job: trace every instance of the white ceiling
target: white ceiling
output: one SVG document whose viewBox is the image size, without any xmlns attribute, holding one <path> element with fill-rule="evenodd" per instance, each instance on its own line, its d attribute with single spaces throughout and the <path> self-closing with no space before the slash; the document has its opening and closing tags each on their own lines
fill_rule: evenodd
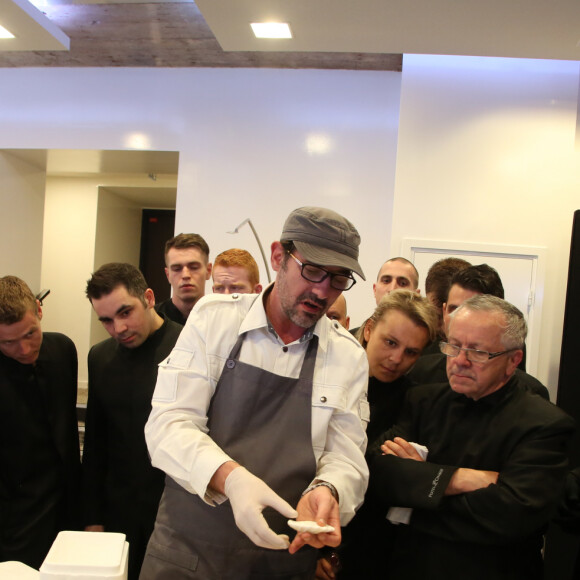
<svg viewBox="0 0 580 580">
<path fill-rule="evenodd" d="M 305 68 L 354 68 L 359 65 L 380 70 L 400 70 L 400 55 L 406 53 L 511 57 L 568 60 L 580 60 L 580 0 L 375 0 L 196 0 L 124 0 L 42 0 L 56 6 L 44 8 L 46 14 L 55 16 L 73 39 L 68 53 L 68 37 L 40 11 L 25 0 L 0 0 L 0 24 L 12 30 L 19 38 L 0 41 L 0 53 L 6 55 L 0 66 L 172 66 L 245 66 L 259 66 Z M 165 201 L 176 195 L 177 153 L 153 152 L 45 151 L 30 152 L 29 162 L 45 164 L 48 175 L 74 173 L 92 174 L 97 171 L 113 177 L 121 169 L 138 184 L 137 188 L 129 187 L 125 178 L 105 180 L 104 185 L 124 197 L 145 196 L 149 205 L 157 188 Z M 289 22 L 294 34 L 294 40 L 256 40 L 248 24 L 272 20 Z M 153 182 L 148 174 L 165 176 L 171 183 Z M 170 49 L 170 59 L 158 52 L 165 46 Z M 181 60 L 174 49 L 176 45 L 184 47 Z M 122 5 L 132 10 L 120 13 Z M 112 43 L 118 51 L 109 54 Z M 197 25 L 197 39 L 191 32 Z M 265 60 L 252 55 L 265 55 Z"/>
<path fill-rule="evenodd" d="M 225 51 L 311 51 L 434 54 L 512 57 L 571 60 L 580 60 L 580 0 L 411 0 L 238 0 L 196 0 L 197 6 Z M 281 21 L 289 23 L 294 35 L 292 40 L 260 40 L 253 37 L 249 22 Z"/>
<path fill-rule="evenodd" d="M 175 208 L 176 200 L 179 153 L 171 151 L 107 150 L 87 150 L 3 149 L 2 152 L 17 158 L 45 172 L 47 177 L 97 178 L 100 187 L 143 207 L 168 209 Z"/>
<path fill-rule="evenodd" d="M 26 162 L 46 172 L 47 176 L 85 176 L 122 174 L 149 175 L 176 175 L 178 170 L 179 152 L 170 151 L 132 150 L 94 150 L 78 149 L 74 150 L 64 149 L 3 149 L 2 151 Z"/>
<path fill-rule="evenodd" d="M 348 53 L 403 53 L 469 55 L 574 60 L 580 60 L 580 0 L 570 0 L 424 0 L 197 0 L 196 4 L 224 51 L 274 51 Z M 0 24 L 19 33 L 17 39 L 0 41 L 0 51 L 31 50 L 62 50 L 68 39 L 44 15 L 25 0 L 0 0 Z M 258 40 L 253 37 L 248 23 L 278 20 L 289 22 L 294 34 L 294 40 Z M 49 4 L 116 4 L 137 3 L 141 0 L 43 0 Z M 189 0 L 179 0 L 183 3 L 194 4 Z M 164 0 L 164 4 L 178 4 Z"/>
<path fill-rule="evenodd" d="M 0 39 L 0 50 L 9 51 L 28 51 L 47 50 L 54 51 L 69 50 L 70 41 L 67 35 L 63 32 L 32 4 L 26 0 L 0 0 L 0 25 L 10 31 L 16 38 Z"/>
</svg>

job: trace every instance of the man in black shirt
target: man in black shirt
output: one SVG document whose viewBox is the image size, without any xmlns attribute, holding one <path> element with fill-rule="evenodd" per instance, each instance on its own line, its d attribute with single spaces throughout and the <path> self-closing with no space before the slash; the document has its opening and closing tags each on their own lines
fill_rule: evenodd
<svg viewBox="0 0 580 580">
<path fill-rule="evenodd" d="M 414 387 L 410 391 L 397 424 L 383 434 L 370 451 L 370 485 L 385 507 L 399 506 L 413 509 L 409 525 L 399 525 L 389 569 L 392 577 L 402 579 L 431 578 L 435 580 L 477 579 L 538 580 L 542 578 L 542 532 L 554 513 L 562 492 L 567 469 L 567 444 L 574 431 L 574 421 L 554 405 L 527 390 L 514 373 L 521 359 L 527 329 L 522 313 L 512 305 L 494 296 L 478 295 L 467 300 L 452 314 L 443 351 L 447 358 L 448 383 Z M 428 447 L 428 456 L 424 461 L 411 442 Z"/>
<path fill-rule="evenodd" d="M 14 276 L 6 276 L 0 279 L 0 561 L 15 560 L 34 568 L 39 568 L 59 531 L 78 528 L 78 487 L 80 471 L 80 459 L 78 429 L 76 414 L 77 382 L 77 355 L 75 346 L 69 338 L 59 333 L 43 333 L 41 328 L 42 308 L 25 282 Z"/>
<path fill-rule="evenodd" d="M 479 265 L 469 266 L 456 272 L 451 281 L 446 300 L 442 305 L 443 327 L 443 333 L 447 333 L 451 314 L 466 300 L 477 295 L 486 294 L 504 299 L 504 288 L 498 273 L 495 269 L 486 264 Z M 438 338 L 435 344 L 430 346 L 409 372 L 410 379 L 419 384 L 430 384 L 443 382 L 447 381 L 446 368 L 446 358 L 440 351 Z M 529 390 L 549 400 L 549 391 L 539 380 L 525 372 L 526 347 L 524 343 L 523 350 L 523 356 L 518 366 L 516 373 Z"/>
<path fill-rule="evenodd" d="M 112 263 L 103 266 L 95 272 L 88 282 L 86 292 L 99 319 L 112 337 L 92 347 L 88 357 L 89 387 L 83 460 L 83 519 L 86 531 L 124 532 L 129 542 L 129 579 L 138 577 L 146 546 L 153 528 L 159 502 L 164 486 L 164 474 L 151 466 L 144 438 L 144 426 L 151 410 L 151 400 L 157 376 L 157 365 L 169 355 L 183 327 L 157 314 L 154 308 L 154 295 L 139 270 L 130 264 Z"/>
<path fill-rule="evenodd" d="M 377 307 L 384 296 L 397 289 L 409 290 L 419 294 L 419 273 L 413 264 L 405 258 L 401 257 L 395 257 L 387 260 L 381 267 L 377 275 L 376 281 L 373 285 L 373 293 Z M 349 331 L 353 336 L 358 337 L 359 326 Z M 361 326 L 365 325 L 367 321 L 365 320 Z"/>
<path fill-rule="evenodd" d="M 211 278 L 212 265 L 209 261 L 209 247 L 205 240 L 199 234 L 185 234 L 181 233 L 167 241 L 165 247 L 165 272 L 172 289 L 172 296 L 156 306 L 156 310 L 175 322 L 184 325 L 190 312 L 199 299 L 205 295 L 205 282 Z"/>
</svg>

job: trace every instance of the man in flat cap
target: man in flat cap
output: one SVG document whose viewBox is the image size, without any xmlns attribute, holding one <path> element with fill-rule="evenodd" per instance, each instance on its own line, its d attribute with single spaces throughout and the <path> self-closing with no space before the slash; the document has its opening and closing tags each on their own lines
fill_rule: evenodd
<svg viewBox="0 0 580 580">
<path fill-rule="evenodd" d="M 332 210 L 305 206 L 292 212 L 285 222 L 281 238 L 271 245 L 271 263 L 278 276 L 260 295 L 242 294 L 206 296 L 196 305 L 171 355 L 160 366 L 151 414 L 145 432 L 153 464 L 167 472 L 166 486 L 141 573 L 141 580 L 195 578 L 217 580 L 275 577 L 281 579 L 313 578 L 318 547 L 339 545 L 341 525 L 347 524 L 362 501 L 368 478 L 364 457 L 366 442 L 364 427 L 369 415 L 365 393 L 369 369 L 364 350 L 342 326 L 324 315 L 332 303 L 355 283 L 353 272 L 365 279 L 358 261 L 360 237 L 353 224 Z M 298 532 L 290 544 L 288 519 L 311 521 L 335 528 L 319 534 Z"/>
</svg>

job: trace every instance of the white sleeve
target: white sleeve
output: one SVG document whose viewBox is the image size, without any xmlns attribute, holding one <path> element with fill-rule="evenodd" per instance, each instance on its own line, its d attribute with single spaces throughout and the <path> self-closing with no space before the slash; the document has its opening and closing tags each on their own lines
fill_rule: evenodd
<svg viewBox="0 0 580 580">
<path fill-rule="evenodd" d="M 219 466 L 230 459 L 207 434 L 207 412 L 228 351 L 226 347 L 224 357 L 219 355 L 209 356 L 206 351 L 206 340 L 209 322 L 206 309 L 193 309 L 172 353 L 159 365 L 157 382 L 152 400 L 152 410 L 145 428 L 145 437 L 153 465 L 162 470 L 188 491 L 197 494 L 208 503 L 224 501 L 225 497 L 208 488 L 209 481 Z"/>
<path fill-rule="evenodd" d="M 349 348 L 347 353 L 341 348 L 341 356 L 329 356 L 327 363 L 332 369 L 332 376 L 341 379 L 336 382 L 331 380 L 323 387 L 315 385 L 313 396 L 313 430 L 319 430 L 322 438 L 324 426 L 324 416 L 330 405 L 332 413 L 326 427 L 324 446 L 318 458 L 316 479 L 327 481 L 335 486 L 339 494 L 341 526 L 346 525 L 353 517 L 357 508 L 362 504 L 368 483 L 369 471 L 364 455 L 366 448 L 367 440 L 365 431 L 370 417 L 370 412 L 366 394 L 368 386 L 368 362 L 365 351 L 361 348 Z M 326 379 L 332 379 L 327 373 Z M 328 396 L 333 393 L 333 400 Z M 327 391 L 322 393 L 321 387 Z"/>
</svg>

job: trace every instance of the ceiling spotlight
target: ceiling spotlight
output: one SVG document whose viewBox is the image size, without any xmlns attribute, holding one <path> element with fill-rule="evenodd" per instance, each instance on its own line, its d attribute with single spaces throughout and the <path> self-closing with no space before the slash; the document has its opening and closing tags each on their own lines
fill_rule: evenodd
<svg viewBox="0 0 580 580">
<path fill-rule="evenodd" d="M 131 149 L 145 150 L 151 148 L 149 136 L 139 133 L 134 133 L 128 135 L 125 139 L 125 143 L 127 147 Z"/>
<path fill-rule="evenodd" d="M 251 23 L 250 25 L 257 39 L 258 38 L 285 39 L 292 38 L 292 34 L 288 23 Z"/>
<path fill-rule="evenodd" d="M 0 25 L 0 39 L 7 39 L 14 38 L 16 37 L 5 28 Z"/>
</svg>

